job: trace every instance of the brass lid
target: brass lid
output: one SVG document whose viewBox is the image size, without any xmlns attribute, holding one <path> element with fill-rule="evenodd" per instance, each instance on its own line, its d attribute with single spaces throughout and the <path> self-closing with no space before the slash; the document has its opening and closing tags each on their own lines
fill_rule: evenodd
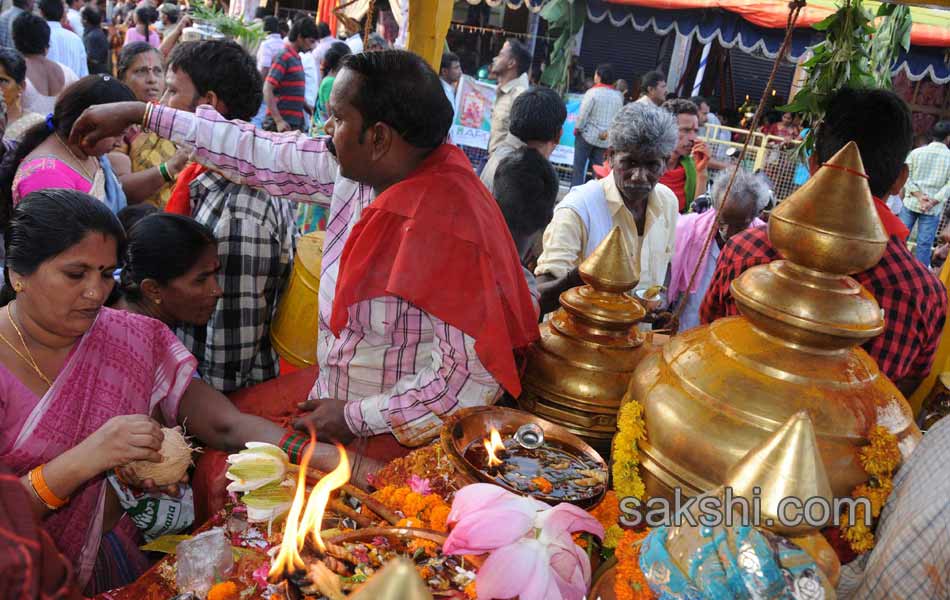
<svg viewBox="0 0 950 600">
<path fill-rule="evenodd" d="M 817 171 L 808 181 L 774 209 L 769 220 L 769 236 L 772 244 L 784 258 L 805 267 L 834 274 L 851 274 L 866 270 L 876 264 L 883 255 L 888 238 L 876 210 L 858 148 L 854 142 L 850 142 Z"/>
<path fill-rule="evenodd" d="M 597 247 L 592 254 L 585 259 L 579 267 L 580 274 L 583 281 L 597 290 L 620 293 L 625 292 L 633 288 L 638 282 L 638 276 L 634 273 L 629 256 L 629 252 L 619 227 L 615 227 Z"/>
<path fill-rule="evenodd" d="M 748 269 L 731 283 L 731 292 L 741 312 L 757 328 L 788 342 L 825 350 L 840 350 L 856 346 L 882 333 L 884 328 L 883 316 L 875 298 L 847 274 L 869 269 L 883 256 L 888 239 L 874 205 L 857 146 L 850 142 L 814 174 L 811 179 L 774 210 L 769 221 L 769 237 L 772 244 L 786 259 Z"/>
<path fill-rule="evenodd" d="M 750 499 L 757 496 L 761 504 L 760 518 L 762 527 L 783 535 L 800 535 L 817 530 L 816 526 L 805 523 L 795 526 L 784 524 L 801 516 L 796 510 L 802 508 L 808 499 L 819 498 L 826 502 L 826 507 L 832 507 L 833 493 L 818 446 L 817 440 L 811 419 L 805 411 L 799 411 L 793 415 L 769 437 L 753 448 L 727 472 L 725 486 L 731 489 L 734 496 Z M 780 522 L 779 511 L 783 499 L 796 498 L 800 501 L 797 507 L 785 506 L 785 520 Z M 825 522 L 833 516 L 826 512 Z"/>
<path fill-rule="evenodd" d="M 639 282 L 631 263 L 628 250 L 619 227 L 615 227 L 611 232 L 581 264 L 579 270 L 582 279 L 587 285 L 569 289 L 561 295 L 560 302 L 563 308 L 578 321 L 593 328 L 593 334 L 627 336 L 630 328 L 647 314 L 645 309 L 627 293 Z"/>
</svg>

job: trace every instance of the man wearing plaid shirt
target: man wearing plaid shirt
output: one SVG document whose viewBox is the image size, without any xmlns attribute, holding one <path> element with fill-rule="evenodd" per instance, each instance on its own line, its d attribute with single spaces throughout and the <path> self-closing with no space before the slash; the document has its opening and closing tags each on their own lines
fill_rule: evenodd
<svg viewBox="0 0 950 600">
<path fill-rule="evenodd" d="M 908 174 L 904 160 L 912 145 L 912 130 L 910 113 L 905 103 L 892 92 L 881 90 L 854 90 L 843 88 L 830 99 L 823 123 L 816 131 L 815 151 L 810 159 L 813 171 L 851 140 L 858 145 L 878 214 L 890 238 L 883 257 L 876 266 L 852 276 L 876 298 L 884 313 L 885 331 L 862 346 L 877 363 L 881 370 L 907 396 L 930 371 L 946 316 L 946 292 L 942 282 L 906 249 L 907 229 L 880 199 L 901 188 Z M 767 228 L 754 228 L 733 236 L 723 248 L 716 269 L 700 310 L 701 322 L 708 323 L 718 318 L 739 314 L 730 292 L 731 283 L 748 268 L 780 258 L 768 239 Z"/>
<path fill-rule="evenodd" d="M 275 377 L 279 374 L 278 357 L 270 341 L 269 330 L 279 294 L 288 274 L 293 255 L 295 223 L 291 204 L 273 199 L 264 191 L 232 182 L 220 173 L 203 169 L 190 180 L 185 170 L 176 185 L 172 198 L 183 192 L 188 196 L 191 216 L 214 232 L 218 245 L 223 295 L 207 326 L 181 326 L 177 333 L 199 362 L 199 372 L 204 380 L 225 394 Z M 261 100 L 261 80 L 254 59 L 234 42 L 207 41 L 179 45 L 169 59 L 165 105 L 193 113 L 199 104 L 211 104 L 223 115 L 248 121 L 256 112 Z"/>
<path fill-rule="evenodd" d="M 909 169 L 909 175 L 904 188 L 905 194 L 900 217 L 909 230 L 913 228 L 916 222 L 918 230 L 915 254 L 923 264 L 930 266 L 932 248 L 941 216 L 950 192 L 950 121 L 941 121 L 936 124 L 930 135 L 932 141 L 927 145 L 911 151 L 907 158 L 906 163 Z"/>
</svg>

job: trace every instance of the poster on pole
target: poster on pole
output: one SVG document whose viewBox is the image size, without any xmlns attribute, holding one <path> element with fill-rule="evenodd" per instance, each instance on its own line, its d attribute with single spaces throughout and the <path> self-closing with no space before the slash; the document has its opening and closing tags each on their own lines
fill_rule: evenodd
<svg viewBox="0 0 950 600">
<path fill-rule="evenodd" d="M 566 99 L 567 117 L 563 127 L 562 134 L 558 145 L 555 149 L 550 158 L 551 162 L 559 164 L 569 165 L 573 165 L 574 149 L 575 140 L 574 131 L 576 121 L 578 116 L 583 95 L 579 94 L 569 94 Z"/>
<path fill-rule="evenodd" d="M 458 84 L 456 95 L 456 112 L 450 134 L 451 140 L 457 145 L 488 150 L 491 123 L 491 113 L 495 98 L 495 85 L 478 81 L 469 76 L 463 76 Z"/>
<path fill-rule="evenodd" d="M 496 94 L 496 88 L 494 84 L 479 81 L 469 76 L 463 76 L 459 82 L 456 94 L 456 112 L 450 134 L 452 141 L 457 145 L 488 150 L 491 125 L 491 113 Z M 583 96 L 579 94 L 569 94 L 566 99 L 567 116 L 559 143 L 549 160 L 556 164 L 573 165 L 574 143 L 574 129 Z"/>
</svg>

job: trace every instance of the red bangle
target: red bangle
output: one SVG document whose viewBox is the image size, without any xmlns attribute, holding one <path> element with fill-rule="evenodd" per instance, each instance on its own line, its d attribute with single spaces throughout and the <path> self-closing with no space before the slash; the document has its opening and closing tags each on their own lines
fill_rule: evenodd
<svg viewBox="0 0 950 600">
<path fill-rule="evenodd" d="M 303 451 L 309 441 L 308 437 L 292 432 L 286 432 L 279 442 L 279 447 L 287 454 L 291 462 L 298 465 Z"/>
</svg>

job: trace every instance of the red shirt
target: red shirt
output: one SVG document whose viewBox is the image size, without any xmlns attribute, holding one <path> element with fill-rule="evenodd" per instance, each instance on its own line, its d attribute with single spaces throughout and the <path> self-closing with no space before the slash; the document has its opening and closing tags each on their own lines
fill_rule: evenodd
<svg viewBox="0 0 950 600">
<path fill-rule="evenodd" d="M 685 192 L 686 176 L 685 169 L 681 162 L 675 169 L 669 169 L 660 177 L 659 182 L 665 185 L 671 189 L 677 197 L 679 205 L 679 212 L 681 213 L 685 210 L 686 204 Z"/>
<path fill-rule="evenodd" d="M 926 376 L 931 369 L 946 317 L 946 292 L 942 282 L 908 251 L 902 240 L 893 231 L 888 231 L 890 238 L 883 257 L 874 267 L 851 276 L 875 297 L 884 312 L 885 330 L 881 335 L 865 343 L 863 347 L 876 362 L 883 373 L 893 382 Z M 730 293 L 730 284 L 744 271 L 754 266 L 768 263 L 780 257 L 771 244 L 765 226 L 746 230 L 732 237 L 722 249 L 715 272 L 700 309 L 701 322 L 707 324 L 719 318 L 739 314 L 736 304 Z"/>
</svg>

